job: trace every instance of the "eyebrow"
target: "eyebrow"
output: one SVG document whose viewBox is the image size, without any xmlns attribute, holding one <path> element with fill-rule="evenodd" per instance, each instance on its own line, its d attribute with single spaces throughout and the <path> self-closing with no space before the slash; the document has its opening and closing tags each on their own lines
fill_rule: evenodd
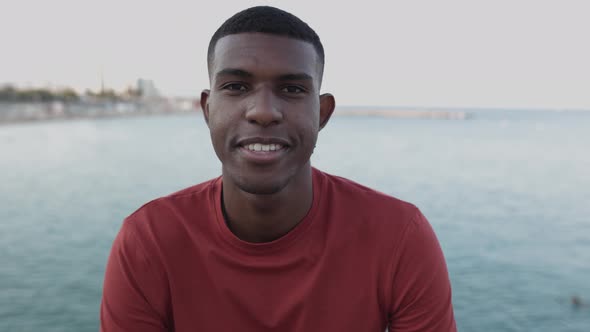
<svg viewBox="0 0 590 332">
<path fill-rule="evenodd" d="M 255 75 L 247 71 L 241 69 L 233 68 L 226 68 L 216 73 L 215 77 L 218 78 L 224 76 L 235 76 L 245 78 L 251 78 Z M 313 79 L 311 75 L 304 73 L 289 73 L 291 74 L 286 74 L 278 76 L 278 80 L 283 81 L 305 81 L 307 80 L 312 81 Z"/>
<path fill-rule="evenodd" d="M 222 76 L 236 76 L 245 78 L 249 78 L 253 77 L 253 74 L 244 70 L 232 68 L 226 68 L 216 73 L 215 77 L 218 78 Z"/>
<path fill-rule="evenodd" d="M 313 78 L 309 75 L 305 73 L 295 73 L 293 74 L 287 74 L 279 76 L 278 79 L 282 81 L 289 81 L 304 80 L 302 81 L 309 80 L 313 80 Z"/>
</svg>

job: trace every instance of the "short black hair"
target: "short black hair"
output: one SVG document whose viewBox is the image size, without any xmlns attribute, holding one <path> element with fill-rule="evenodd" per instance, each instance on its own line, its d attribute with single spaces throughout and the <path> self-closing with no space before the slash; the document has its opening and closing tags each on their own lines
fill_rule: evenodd
<svg viewBox="0 0 590 332">
<path fill-rule="evenodd" d="M 207 57 L 208 67 L 210 71 L 213 60 L 215 48 L 217 41 L 223 37 L 234 34 L 245 33 L 264 33 L 287 37 L 311 43 L 314 47 L 317 53 L 323 73 L 323 69 L 325 58 L 324 49 L 319 37 L 311 27 L 300 19 L 292 14 L 277 8 L 268 6 L 256 6 L 244 10 L 234 15 L 225 21 L 217 30 L 212 37 L 209 43 Z"/>
</svg>

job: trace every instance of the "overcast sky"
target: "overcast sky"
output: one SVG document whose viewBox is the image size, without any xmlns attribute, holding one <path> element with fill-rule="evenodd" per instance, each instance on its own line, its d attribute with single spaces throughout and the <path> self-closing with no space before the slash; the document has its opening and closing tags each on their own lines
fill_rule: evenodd
<svg viewBox="0 0 590 332">
<path fill-rule="evenodd" d="M 475 107 L 590 109 L 590 0 L 545 0 L 377 1 L 364 0 L 348 3 L 332 1 L 164 1 L 84 0 L 20 1 L 0 0 L 0 84 L 10 82 L 40 86 L 48 83 L 72 86 L 77 89 L 98 88 L 102 71 L 106 85 L 118 89 L 134 83 L 140 77 L 154 80 L 157 87 L 166 94 L 181 96 L 198 96 L 201 89 L 208 87 L 206 68 L 206 48 L 211 35 L 224 20 L 238 11 L 255 4 L 269 4 L 290 11 L 311 25 L 322 39 L 326 52 L 326 64 L 323 90 L 334 94 L 339 105 Z"/>
</svg>

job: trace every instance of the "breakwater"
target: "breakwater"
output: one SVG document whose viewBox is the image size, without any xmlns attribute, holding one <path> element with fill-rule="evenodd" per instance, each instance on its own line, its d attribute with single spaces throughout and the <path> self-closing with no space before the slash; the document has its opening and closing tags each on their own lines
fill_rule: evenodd
<svg viewBox="0 0 590 332">
<path fill-rule="evenodd" d="M 351 116 L 370 116 L 391 118 L 410 119 L 434 119 L 457 120 L 465 120 L 471 118 L 473 114 L 463 111 L 436 110 L 424 109 L 380 109 L 362 108 L 340 108 L 336 110 L 336 115 Z"/>
</svg>

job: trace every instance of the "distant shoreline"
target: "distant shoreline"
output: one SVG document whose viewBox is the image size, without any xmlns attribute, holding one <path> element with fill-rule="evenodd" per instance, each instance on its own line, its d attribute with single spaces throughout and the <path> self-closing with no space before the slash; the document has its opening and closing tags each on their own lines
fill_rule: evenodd
<svg viewBox="0 0 590 332">
<path fill-rule="evenodd" d="M 10 119 L 6 120 L 0 119 L 0 126 L 5 125 L 19 124 L 36 123 L 43 123 L 67 121 L 88 120 L 102 120 L 100 119 L 130 118 L 156 116 L 181 115 L 188 115 L 193 114 L 195 112 L 179 111 L 153 112 L 140 111 L 131 113 L 111 114 L 85 115 L 60 116 L 58 117 L 32 118 L 26 118 Z"/>
<path fill-rule="evenodd" d="M 133 101 L 122 101 L 79 102 L 73 102 L 69 103 L 59 102 L 40 102 L 12 103 L 0 102 L 0 124 L 27 123 L 61 120 L 95 119 L 102 118 L 131 117 L 164 114 L 185 114 L 198 110 L 195 106 L 195 101 L 188 99 L 158 99 L 146 101 L 139 100 Z"/>
<path fill-rule="evenodd" d="M 11 124 L 68 120 L 97 119 L 162 115 L 189 114 L 201 112 L 198 100 L 183 98 L 168 99 L 163 98 L 148 100 L 86 102 L 73 102 L 69 103 L 61 102 L 0 102 L 0 125 L 7 125 Z M 361 117 L 372 117 L 398 119 L 438 120 L 470 120 L 483 114 L 509 111 L 536 112 L 533 110 L 514 109 L 516 110 L 477 108 L 471 109 L 459 108 L 455 109 L 447 108 L 387 107 L 339 106 L 334 113 L 334 116 Z M 536 110 L 542 112 L 560 113 L 567 112 L 590 112 L 582 110 L 559 110 Z"/>
<path fill-rule="evenodd" d="M 102 118 L 129 117 L 156 115 L 188 114 L 201 111 L 197 100 L 183 99 L 162 99 L 149 101 L 87 103 L 81 102 L 70 103 L 54 102 L 45 102 L 13 103 L 0 102 L 0 124 L 9 124 L 39 122 L 62 120 L 97 119 Z M 472 113 L 464 111 L 409 109 L 358 107 L 337 107 L 334 116 L 365 116 L 404 119 L 433 119 L 456 120 L 466 120 L 472 117 Z"/>
</svg>

